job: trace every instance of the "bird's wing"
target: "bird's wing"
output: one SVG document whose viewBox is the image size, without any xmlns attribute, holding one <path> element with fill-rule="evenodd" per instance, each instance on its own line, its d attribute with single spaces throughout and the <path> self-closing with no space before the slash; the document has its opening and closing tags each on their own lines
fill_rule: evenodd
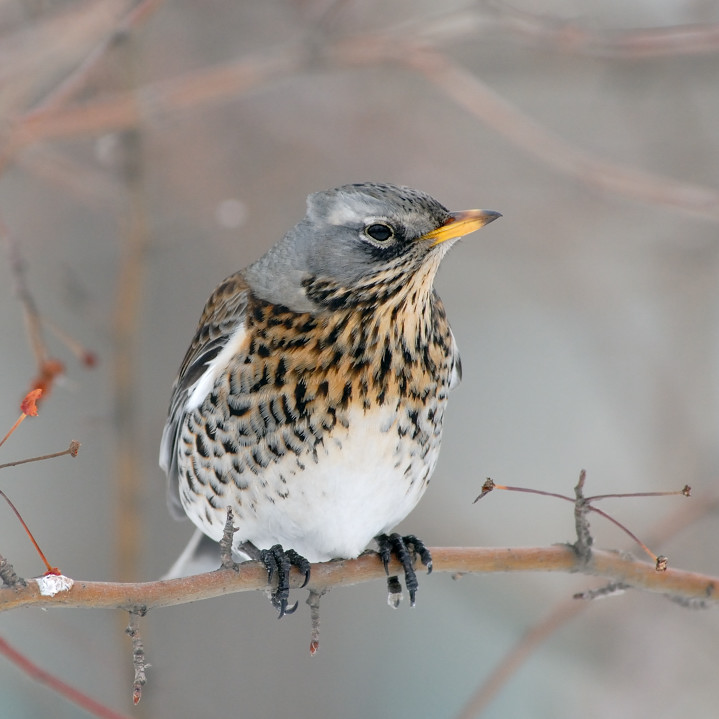
<svg viewBox="0 0 719 719">
<path fill-rule="evenodd" d="M 215 378 L 241 346 L 244 332 L 244 318 L 248 300 L 249 287 L 241 274 L 236 273 L 225 280 L 217 287 L 206 304 L 194 337 L 187 351 L 172 389 L 172 395 L 167 420 L 163 432 L 160 449 L 159 464 L 168 476 L 167 497 L 171 513 L 181 519 L 185 516 L 179 497 L 179 482 L 177 462 L 177 446 L 184 417 L 187 411 L 199 406 L 213 387 Z"/>
</svg>

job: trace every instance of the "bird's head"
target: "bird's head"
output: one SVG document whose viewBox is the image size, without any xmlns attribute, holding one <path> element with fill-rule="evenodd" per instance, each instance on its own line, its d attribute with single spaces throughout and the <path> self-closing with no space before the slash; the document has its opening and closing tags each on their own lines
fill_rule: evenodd
<svg viewBox="0 0 719 719">
<path fill-rule="evenodd" d="M 300 310 L 313 310 L 330 301 L 335 309 L 379 292 L 385 293 L 410 284 L 421 268 L 429 269 L 423 275 L 430 285 L 442 257 L 456 240 L 482 227 L 500 216 L 497 212 L 482 210 L 451 212 L 431 196 L 414 189 L 387 184 L 364 183 L 347 185 L 308 196 L 306 216 L 283 240 L 246 271 L 247 279 L 260 296 L 269 294 L 259 286 L 263 284 L 273 292 L 264 298 Z"/>
</svg>

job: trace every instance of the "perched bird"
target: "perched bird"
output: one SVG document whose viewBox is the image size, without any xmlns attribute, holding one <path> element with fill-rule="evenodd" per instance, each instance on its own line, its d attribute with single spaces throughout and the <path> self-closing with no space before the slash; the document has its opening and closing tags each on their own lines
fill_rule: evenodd
<svg viewBox="0 0 719 719">
<path fill-rule="evenodd" d="M 168 501 L 175 514 L 185 513 L 209 539 L 220 541 L 229 506 L 238 525 L 232 549 L 241 556 L 262 560 L 279 583 L 271 598 L 281 614 L 288 613 L 289 569 L 294 564 L 309 578 L 309 562 L 357 557 L 375 537 L 386 568 L 392 552 L 401 560 L 412 604 L 417 583 L 411 560 L 414 551 L 431 571 L 430 553 L 416 537 L 386 534 L 414 508 L 426 489 L 438 458 L 448 392 L 460 382 L 461 364 L 455 341 L 433 282 L 442 258 L 456 240 L 501 216 L 485 209 L 453 213 L 427 194 L 407 187 L 369 183 L 348 185 L 309 195 L 306 216 L 260 259 L 224 280 L 209 298 L 176 379 L 161 445 L 160 464 L 168 476 Z"/>
</svg>

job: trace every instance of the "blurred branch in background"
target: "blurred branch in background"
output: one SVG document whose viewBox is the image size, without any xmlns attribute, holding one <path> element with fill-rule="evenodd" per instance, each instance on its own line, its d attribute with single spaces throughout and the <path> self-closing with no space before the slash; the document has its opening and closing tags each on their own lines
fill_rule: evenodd
<svg viewBox="0 0 719 719">
<path fill-rule="evenodd" d="M 661 205 L 717 222 L 719 218 L 719 190 L 680 181 L 604 159 L 573 145 L 531 118 L 484 83 L 477 74 L 462 67 L 427 40 L 421 40 L 424 29 L 420 26 L 407 35 L 402 28 L 329 40 L 319 51 L 300 45 L 285 46 L 259 56 L 247 57 L 224 65 L 202 69 L 178 78 L 141 86 L 130 92 L 115 94 L 68 107 L 54 101 L 18 118 L 7 138 L 2 157 L 8 160 L 25 147 L 44 140 L 136 128 L 143 124 L 149 129 L 156 128 L 171 117 L 176 121 L 178 112 L 196 111 L 211 104 L 235 100 L 242 94 L 262 88 L 282 77 L 317 69 L 333 71 L 371 64 L 397 63 L 420 74 L 486 126 L 555 170 L 567 174 L 592 187 L 650 204 Z M 707 41 L 719 36 L 716 26 L 684 32 L 663 30 L 661 36 L 695 38 L 700 32 Z M 443 43 L 450 43 L 458 35 L 466 35 L 466 26 L 451 27 L 438 34 Z M 636 34 L 622 42 L 627 46 L 642 45 Z M 686 43 L 675 41 L 675 48 L 685 47 Z M 145 19 L 147 13 L 137 13 L 138 19 Z M 72 95 L 62 94 L 63 101 L 69 100 Z"/>
<path fill-rule="evenodd" d="M 485 4 L 489 11 L 502 26 L 520 35 L 529 42 L 561 53 L 586 55 L 592 57 L 634 59 L 715 53 L 719 50 L 719 23 L 700 23 L 676 26 L 623 30 L 594 29 L 576 22 L 545 14 L 541 15 L 525 11 L 500 0 L 489 0 Z"/>
<path fill-rule="evenodd" d="M 117 577 L 122 581 L 131 581 L 137 578 L 141 561 L 142 531 L 141 510 L 144 479 L 137 449 L 140 444 L 140 417 L 137 404 L 139 380 L 138 371 L 141 350 L 139 334 L 144 303 L 145 259 L 150 243 L 145 195 L 144 170 L 145 163 L 142 136 L 142 126 L 129 127 L 121 133 L 118 144 L 118 169 L 125 195 L 125 206 L 120 224 L 121 248 L 115 291 L 115 303 L 112 327 L 113 351 L 113 396 L 115 431 L 114 484 L 116 488 L 115 511 Z M 120 84 L 128 89 L 137 85 L 140 60 L 137 46 L 131 33 L 125 32 L 114 46 L 115 61 L 122 70 Z M 129 96 L 135 98 L 134 92 L 130 89 Z"/>
<path fill-rule="evenodd" d="M 0 637 L 0 654 L 35 681 L 46 686 L 57 695 L 66 699 L 92 715 L 104 719 L 128 719 L 128 716 L 114 711 L 105 705 L 91 698 L 85 693 L 43 669 L 14 648 L 6 641 Z"/>
<path fill-rule="evenodd" d="M 500 31 L 550 55 L 647 62 L 652 58 L 709 55 L 719 51 L 719 24 L 709 22 L 634 29 L 603 29 L 586 21 L 534 14 L 499 1 L 382 24 L 343 22 L 361 3 L 287 2 L 286 9 L 301 18 L 293 33 L 249 50 L 231 48 L 229 61 L 211 52 L 200 67 L 161 65 L 160 79 L 145 80 L 137 34 L 163 5 L 162 0 L 135 2 L 104 1 L 66 3 L 59 12 L 39 11 L 22 29 L 4 36 L 0 51 L 0 173 L 14 166 L 61 189 L 63 195 L 116 212 L 121 219 L 119 263 L 114 263 L 116 289 L 111 328 L 113 342 L 112 375 L 116 477 L 117 577 L 125 583 L 76 582 L 70 591 L 41 597 L 37 583 L 0 589 L 0 611 L 26 605 L 124 608 L 137 613 L 139 607 L 158 607 L 266 587 L 266 571 L 254 565 L 243 566 L 239 574 L 225 570 L 171 582 L 129 583 L 138 573 L 141 528 L 140 494 L 146 473 L 137 447 L 144 442 L 137 410 L 139 338 L 143 309 L 150 219 L 145 184 L 146 145 L 170 127 L 254 93 L 259 96 L 310 76 L 348 75 L 360 68 L 399 70 L 409 83 L 417 82 L 441 103 L 467 111 L 476 128 L 503 139 L 540 166 L 594 190 L 716 223 L 719 219 L 719 191 L 711 183 L 686 182 L 584 149 L 524 107 L 523 96 L 485 77 L 483 66 L 453 52 L 459 41 L 476 45 Z M 583 572 L 608 578 L 615 584 L 658 592 L 687 605 L 716 603 L 716 577 L 671 570 L 658 575 L 652 566 L 609 552 L 594 552 L 591 566 L 582 568 L 567 546 L 535 549 L 433 549 L 435 572 Z M 474 717 L 536 646 L 590 602 L 562 602 L 499 664 L 461 716 Z M 26 318 L 30 341 L 40 369 L 38 376 L 51 384 L 44 330 L 52 330 L 29 292 L 18 234 L 0 227 L 5 240 L 10 274 Z M 380 561 L 369 555 L 355 560 L 314 566 L 311 588 L 317 595 L 331 587 L 384 578 Z M 112 173 L 72 151 L 71 141 L 87 144 L 106 134 L 118 151 Z M 689 503 L 665 522 L 672 528 L 685 527 L 716 509 L 716 500 Z M 651 358 L 666 363 L 663 387 L 675 380 L 678 405 L 670 414 L 680 416 L 689 402 L 669 360 L 651 345 Z M 1 642 L 0 651 L 41 682 L 48 676 Z M 144 660 L 141 656 L 135 671 L 144 674 Z M 605 285 L 598 285 L 603 303 Z"/>
</svg>

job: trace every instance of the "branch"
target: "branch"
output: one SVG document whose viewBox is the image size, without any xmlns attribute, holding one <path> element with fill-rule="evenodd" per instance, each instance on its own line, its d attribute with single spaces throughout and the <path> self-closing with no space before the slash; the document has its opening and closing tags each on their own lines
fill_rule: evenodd
<svg viewBox="0 0 719 719">
<path fill-rule="evenodd" d="M 534 120 L 483 82 L 479 77 L 452 60 L 449 56 L 431 47 L 408 49 L 399 61 L 422 75 L 440 91 L 488 127 L 548 166 L 591 187 L 645 203 L 667 207 L 715 222 L 719 221 L 719 193 L 716 189 L 701 185 L 680 181 L 618 162 L 607 160 L 592 152 L 576 146 Z"/>
<path fill-rule="evenodd" d="M 34 680 L 47 686 L 53 691 L 86 711 L 94 716 L 104 719 L 128 719 L 127 715 L 118 713 L 46 671 L 8 644 L 4 639 L 0 638 L 0 655 L 4 656 Z"/>
<path fill-rule="evenodd" d="M 588 562 L 578 558 L 573 548 L 566 544 L 544 548 L 471 548 L 453 547 L 432 549 L 434 573 L 445 572 L 456 574 L 505 572 L 554 571 L 599 576 L 645 591 L 661 594 L 680 602 L 707 605 L 719 603 L 719 578 L 673 569 L 658 574 L 654 566 L 615 552 L 595 550 Z M 52 596 L 42 595 L 37 581 L 28 579 L 28 587 L 0 588 L 0 612 L 24 606 L 106 608 L 114 608 L 131 611 L 141 606 L 147 609 L 172 606 L 249 590 L 263 590 L 267 588 L 267 571 L 260 563 L 241 564 L 240 570 L 222 569 L 186 578 L 139 583 L 120 583 L 75 581 L 71 587 Z M 339 560 L 313 565 L 311 578 L 307 588 L 316 593 L 322 593 L 335 586 L 347 586 L 386 578 L 384 568 L 376 553 L 369 552 L 353 560 Z M 297 588 L 302 584 L 303 577 L 293 571 L 291 586 Z M 390 573 L 402 573 L 400 563 L 393 559 L 390 565 Z"/>
<path fill-rule="evenodd" d="M 490 5 L 494 15 L 504 27 L 523 36 L 538 45 L 551 51 L 613 59 L 638 59 L 682 55 L 715 54 L 719 48 L 719 23 L 702 23 L 616 30 L 606 29 L 597 30 L 592 27 L 570 20 L 527 12 L 511 6 L 504 2 L 495 2 Z"/>
<path fill-rule="evenodd" d="M 195 71 L 174 79 L 147 84 L 131 92 L 121 92 L 68 106 L 44 107 L 19 117 L 9 130 L 0 146 L 0 169 L 26 147 L 47 140 L 135 128 L 146 122 L 157 128 L 162 122 L 216 103 L 225 103 L 284 78 L 318 67 L 331 70 L 394 64 L 418 73 L 458 106 L 462 107 L 487 127 L 548 166 L 591 187 L 653 205 L 663 206 L 714 222 L 719 222 L 719 192 L 712 187 L 682 181 L 610 160 L 573 144 L 533 119 L 483 82 L 479 76 L 461 66 L 431 43 L 420 39 L 424 34 L 419 26 L 411 37 L 404 36 L 399 27 L 382 33 L 361 33 L 327 43 L 311 52 L 299 45 L 288 45 L 231 62 Z M 449 36 L 453 38 L 457 30 L 454 26 Z"/>
</svg>

